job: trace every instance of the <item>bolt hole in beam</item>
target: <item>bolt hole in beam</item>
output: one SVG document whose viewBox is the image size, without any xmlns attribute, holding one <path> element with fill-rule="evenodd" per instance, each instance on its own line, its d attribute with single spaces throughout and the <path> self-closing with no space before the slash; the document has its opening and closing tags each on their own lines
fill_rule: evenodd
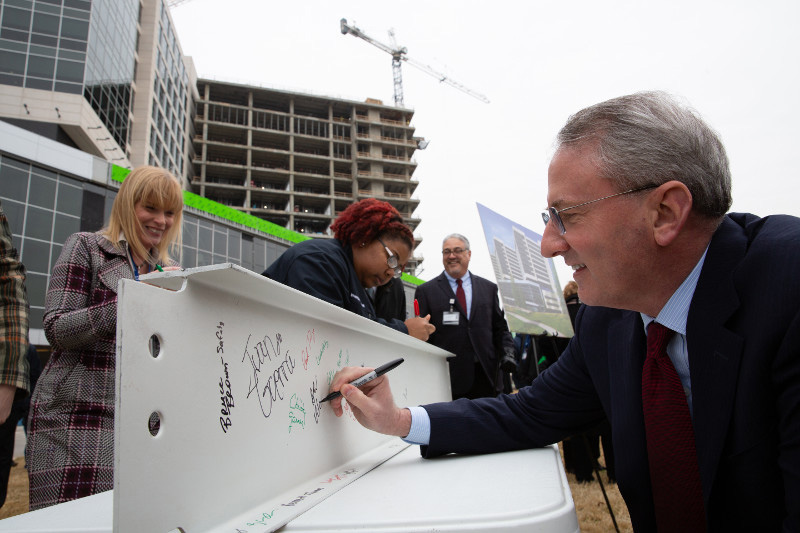
<svg viewBox="0 0 800 533">
<path fill-rule="evenodd" d="M 161 429 L 161 412 L 155 411 L 150 414 L 148 421 L 148 430 L 152 437 L 156 437 L 160 433 Z"/>
<path fill-rule="evenodd" d="M 159 336 L 157 334 L 153 334 L 150 338 L 148 344 L 149 351 L 152 357 L 155 358 L 159 357 L 161 349 L 160 348 L 161 344 Z"/>
<path fill-rule="evenodd" d="M 150 414 L 148 421 L 148 430 L 151 436 L 155 437 L 159 434 L 161 426 L 161 413 L 155 411 Z M 148 341 L 148 348 L 150 355 L 154 358 L 158 358 L 161 351 L 161 342 L 159 336 L 156 334 L 152 334 Z"/>
</svg>

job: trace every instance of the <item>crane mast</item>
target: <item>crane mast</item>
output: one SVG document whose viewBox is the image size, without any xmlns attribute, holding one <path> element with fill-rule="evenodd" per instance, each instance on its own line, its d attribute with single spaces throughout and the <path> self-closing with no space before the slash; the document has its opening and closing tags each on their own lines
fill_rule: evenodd
<svg viewBox="0 0 800 533">
<path fill-rule="evenodd" d="M 403 61 L 423 72 L 437 78 L 441 83 L 445 83 L 485 103 L 489 103 L 488 98 L 482 94 L 478 93 L 459 83 L 442 73 L 425 64 L 412 59 L 407 56 L 407 48 L 397 46 L 393 41 L 393 47 L 371 37 L 355 26 L 349 25 L 344 17 L 340 21 L 340 29 L 342 34 L 349 34 L 362 39 L 392 56 L 392 63 L 394 90 L 394 104 L 399 107 L 405 107 L 404 104 L 401 66 Z M 390 30 L 390 35 L 394 42 L 394 32 Z"/>
</svg>

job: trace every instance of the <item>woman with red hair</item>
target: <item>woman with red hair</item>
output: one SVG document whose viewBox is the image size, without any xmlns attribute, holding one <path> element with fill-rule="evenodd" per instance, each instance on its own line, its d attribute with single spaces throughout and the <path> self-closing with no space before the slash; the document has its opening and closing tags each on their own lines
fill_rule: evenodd
<svg viewBox="0 0 800 533">
<path fill-rule="evenodd" d="M 413 248 L 413 235 L 397 210 L 388 203 L 371 198 L 352 204 L 340 214 L 331 226 L 335 239 L 313 239 L 296 244 L 284 252 L 262 275 L 333 304 L 423 340 L 427 340 L 436 327 L 429 323 L 429 317 L 411 317 L 404 322 L 395 319 L 387 321 L 376 316 L 374 309 L 365 289 L 383 285 L 392 279 L 400 277 Z"/>
</svg>

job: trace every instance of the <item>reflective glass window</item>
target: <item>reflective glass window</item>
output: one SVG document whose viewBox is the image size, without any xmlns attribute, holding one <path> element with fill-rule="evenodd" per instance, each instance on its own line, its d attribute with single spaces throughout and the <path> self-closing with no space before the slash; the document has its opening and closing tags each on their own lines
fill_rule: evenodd
<svg viewBox="0 0 800 533">
<path fill-rule="evenodd" d="M 197 261 L 197 266 L 207 266 L 212 264 L 212 257 L 211 253 L 203 250 L 198 250 Z"/>
<path fill-rule="evenodd" d="M 61 36 L 72 39 L 85 40 L 88 38 L 88 34 L 89 22 L 84 20 L 79 20 L 67 18 L 62 18 L 61 31 Z"/>
<path fill-rule="evenodd" d="M 27 39 L 27 35 L 30 35 L 30 41 L 32 44 L 36 44 L 51 47 L 57 46 L 58 42 L 58 38 L 54 36 L 47 35 L 41 34 L 26 34 L 26 41 Z"/>
<path fill-rule="evenodd" d="M 49 209 L 53 209 L 55 203 L 56 181 L 33 174 L 32 173 L 30 191 L 28 200 L 30 204 Z"/>
<path fill-rule="evenodd" d="M 33 15 L 33 23 L 31 28 L 33 32 L 50 35 L 57 36 L 59 29 L 59 21 L 60 17 L 48 14 L 38 12 Z"/>
<path fill-rule="evenodd" d="M 59 59 L 58 66 L 56 74 L 56 78 L 61 81 L 79 83 L 83 81 L 84 64 L 79 62 L 69 61 L 63 59 Z"/>
<path fill-rule="evenodd" d="M 45 297 L 48 277 L 48 273 L 37 273 L 29 272 L 26 277 L 26 288 L 29 302 L 34 303 L 41 304 L 45 301 Z M 27 262 L 27 258 L 23 258 L 23 262 Z M 29 327 L 34 327 L 32 323 Z"/>
<path fill-rule="evenodd" d="M 54 88 L 55 91 L 66 93 L 76 94 L 80 94 L 83 92 L 83 88 L 82 84 L 69 83 L 61 82 L 56 82 Z"/>
<path fill-rule="evenodd" d="M 31 10 L 21 9 L 10 7 L 5 7 L 3 10 L 3 15 L 0 24 L 3 28 L 7 28 L 25 31 L 28 31 L 30 27 L 31 15 Z"/>
<path fill-rule="evenodd" d="M 0 38 L 5 39 L 16 41 L 27 42 L 28 40 L 29 33 L 17 30 L 13 30 L 8 28 L 2 27 L 4 28 L 0 28 Z"/>
<path fill-rule="evenodd" d="M 65 242 L 68 237 L 73 234 L 80 231 L 80 218 L 56 213 L 55 216 L 55 225 L 53 231 L 53 241 L 58 242 Z"/>
<path fill-rule="evenodd" d="M 27 77 L 25 83 L 25 87 L 30 88 L 43 90 L 50 91 L 53 89 L 53 81 L 50 79 L 43 79 L 31 77 Z"/>
<path fill-rule="evenodd" d="M 25 239 L 23 245 L 23 250 L 24 264 L 28 272 L 50 273 L 50 263 L 49 259 L 50 249 L 50 243 L 47 241 L 42 241 L 31 239 Z"/>
<path fill-rule="evenodd" d="M 25 64 L 26 58 L 24 53 L 11 52 L 3 50 L 0 50 L 0 63 L 4 72 L 22 75 L 25 71 Z"/>
<path fill-rule="evenodd" d="M 75 216 L 80 216 L 81 212 L 82 194 L 82 188 L 72 186 L 64 182 L 64 178 L 62 177 L 58 187 L 58 191 L 56 207 L 57 211 Z"/>
<path fill-rule="evenodd" d="M 195 249 L 184 246 L 182 250 L 182 256 L 180 260 L 181 266 L 184 268 L 192 268 L 197 266 L 197 254 Z"/>
<path fill-rule="evenodd" d="M 41 78 L 52 78 L 54 72 L 55 62 L 54 58 L 35 56 L 31 55 L 28 57 L 27 74 L 29 76 L 33 76 Z"/>
<path fill-rule="evenodd" d="M 27 211 L 24 236 L 51 241 L 53 217 L 53 212 L 42 209 L 29 205 Z"/>
<path fill-rule="evenodd" d="M 3 185 L 0 189 L 0 196 L 6 198 L 17 200 L 24 203 L 27 202 L 27 196 L 30 168 L 28 164 L 16 162 L 12 162 L 12 160 L 7 158 L 0 159 Z"/>
</svg>

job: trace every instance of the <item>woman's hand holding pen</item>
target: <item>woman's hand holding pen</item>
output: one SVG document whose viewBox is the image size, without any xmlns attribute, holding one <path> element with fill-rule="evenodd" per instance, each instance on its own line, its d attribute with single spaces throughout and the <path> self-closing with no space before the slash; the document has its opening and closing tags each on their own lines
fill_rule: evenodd
<svg viewBox="0 0 800 533">
<path fill-rule="evenodd" d="M 408 435 L 411 425 L 411 416 L 409 410 L 398 408 L 395 404 L 387 376 L 381 376 L 357 388 L 349 383 L 374 369 L 366 367 L 346 367 L 336 373 L 330 387 L 330 391 L 340 391 L 342 395 L 330 401 L 336 416 L 339 417 L 343 415 L 342 400 L 346 399 L 357 420 L 366 428 L 384 434 L 404 437 Z"/>
<path fill-rule="evenodd" d="M 429 337 L 436 329 L 434 325 L 430 323 L 430 313 L 427 316 L 410 318 L 404 322 L 408 329 L 408 334 L 423 341 L 427 341 Z"/>
</svg>

